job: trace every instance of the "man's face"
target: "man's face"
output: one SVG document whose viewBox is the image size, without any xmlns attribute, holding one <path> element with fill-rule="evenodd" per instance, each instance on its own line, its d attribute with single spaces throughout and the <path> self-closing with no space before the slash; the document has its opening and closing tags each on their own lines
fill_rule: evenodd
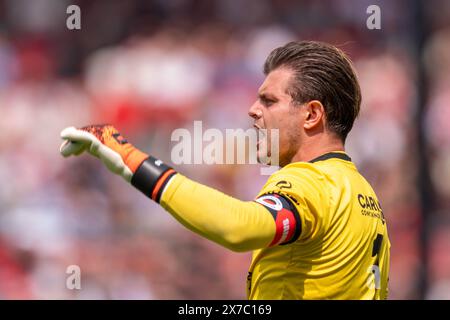
<svg viewBox="0 0 450 320">
<path fill-rule="evenodd" d="M 278 129 L 279 135 L 278 145 L 279 147 L 279 165 L 284 166 L 290 163 L 292 158 L 297 152 L 299 148 L 301 140 L 301 129 L 303 125 L 302 114 L 304 112 L 302 107 L 294 104 L 291 97 L 287 92 L 291 79 L 293 76 L 293 71 L 287 68 L 278 68 L 269 73 L 258 91 L 258 100 L 249 108 L 249 114 L 254 120 L 254 127 L 258 129 L 267 129 L 268 139 L 261 139 L 262 135 L 258 135 L 259 138 L 257 147 L 258 151 L 258 159 L 263 159 L 266 155 L 271 156 L 272 144 L 277 143 L 273 134 L 272 129 Z M 276 163 L 272 158 L 271 164 Z"/>
</svg>

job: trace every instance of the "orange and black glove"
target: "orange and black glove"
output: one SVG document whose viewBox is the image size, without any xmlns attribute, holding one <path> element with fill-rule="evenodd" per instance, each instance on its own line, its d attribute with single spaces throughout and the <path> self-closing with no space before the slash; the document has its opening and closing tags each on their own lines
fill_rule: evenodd
<svg viewBox="0 0 450 320">
<path fill-rule="evenodd" d="M 79 155 L 85 151 L 98 158 L 103 162 L 110 171 L 123 177 L 123 178 L 152 199 L 159 202 L 163 189 L 167 183 L 176 172 L 161 161 L 146 154 L 137 149 L 124 138 L 120 134 L 112 125 L 91 125 L 81 128 L 69 127 L 64 129 L 61 133 L 61 137 L 64 141 L 60 148 L 60 153 L 65 157 L 73 155 Z"/>
</svg>

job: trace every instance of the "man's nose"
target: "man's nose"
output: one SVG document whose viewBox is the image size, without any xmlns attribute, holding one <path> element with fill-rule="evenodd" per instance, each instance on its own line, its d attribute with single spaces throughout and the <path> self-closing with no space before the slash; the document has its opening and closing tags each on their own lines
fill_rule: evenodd
<svg viewBox="0 0 450 320">
<path fill-rule="evenodd" d="M 248 112 L 248 115 L 254 119 L 259 119 L 262 115 L 262 110 L 261 112 L 260 107 L 258 101 L 256 101 L 250 108 Z"/>
</svg>

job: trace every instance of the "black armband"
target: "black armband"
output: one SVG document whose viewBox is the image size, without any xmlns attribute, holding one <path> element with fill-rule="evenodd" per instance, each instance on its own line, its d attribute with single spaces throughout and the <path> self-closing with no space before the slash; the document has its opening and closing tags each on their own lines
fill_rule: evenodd
<svg viewBox="0 0 450 320">
<path fill-rule="evenodd" d="M 256 199 L 255 201 L 263 205 L 273 216 L 276 226 L 276 233 L 272 242 L 269 246 L 290 244 L 296 241 L 299 237 L 301 233 L 301 222 L 299 214 L 295 206 L 288 197 L 277 193 L 271 193 L 269 194 L 265 194 Z"/>
<path fill-rule="evenodd" d="M 150 156 L 149 158 L 142 162 L 134 174 L 131 180 L 131 184 L 136 188 L 146 195 L 146 196 L 159 203 L 162 193 L 169 180 L 177 173 L 175 170 L 165 164 L 160 160 Z"/>
</svg>

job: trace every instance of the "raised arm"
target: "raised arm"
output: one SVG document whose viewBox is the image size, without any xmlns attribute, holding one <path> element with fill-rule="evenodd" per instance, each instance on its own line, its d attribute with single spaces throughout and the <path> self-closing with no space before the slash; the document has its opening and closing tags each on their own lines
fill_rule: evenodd
<svg viewBox="0 0 450 320">
<path fill-rule="evenodd" d="M 114 127 L 109 125 L 96 125 L 77 129 L 73 127 L 66 128 L 60 133 L 64 141 L 60 149 L 62 156 L 79 155 L 85 151 L 102 160 L 108 169 L 122 177 L 147 196 L 158 203 L 188 229 L 233 251 L 248 251 L 278 244 L 283 232 L 282 228 L 277 227 L 276 216 L 264 206 L 259 203 L 252 201 L 246 202 L 228 196 L 216 190 L 186 178 L 161 161 L 142 152 L 136 148 L 120 135 Z"/>
</svg>

